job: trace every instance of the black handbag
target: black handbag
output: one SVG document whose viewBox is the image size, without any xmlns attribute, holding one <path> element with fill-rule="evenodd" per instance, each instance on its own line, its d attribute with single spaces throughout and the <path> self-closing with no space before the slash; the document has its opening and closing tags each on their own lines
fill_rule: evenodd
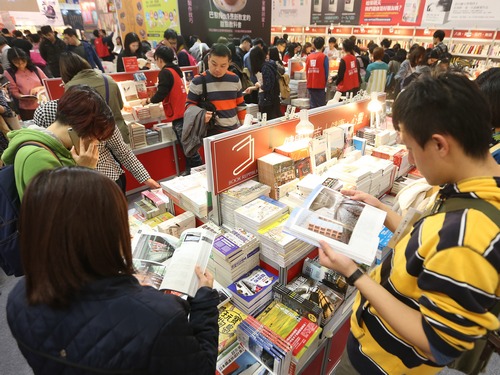
<svg viewBox="0 0 500 375">
<path fill-rule="evenodd" d="M 199 101 L 198 106 L 199 107 L 206 110 L 208 112 L 212 112 L 212 116 L 208 124 L 207 123 L 208 129 L 212 129 L 216 124 L 217 110 L 214 104 L 208 100 L 207 99 L 207 91 L 206 78 L 203 74 L 199 76 L 201 76 L 203 89 L 201 100 Z"/>
</svg>

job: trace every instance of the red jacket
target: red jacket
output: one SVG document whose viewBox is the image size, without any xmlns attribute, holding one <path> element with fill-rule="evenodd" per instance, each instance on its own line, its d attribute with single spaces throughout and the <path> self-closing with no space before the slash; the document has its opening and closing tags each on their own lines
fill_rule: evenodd
<svg viewBox="0 0 500 375">
<path fill-rule="evenodd" d="M 328 70 L 325 68 L 325 64 L 328 60 L 326 55 L 321 52 L 317 52 L 307 55 L 306 64 L 307 89 L 323 89 L 326 87 Z"/>
<path fill-rule="evenodd" d="M 351 54 L 346 54 L 342 59 L 345 64 L 345 69 L 344 76 L 341 82 L 337 86 L 337 90 L 341 92 L 345 92 L 360 87 L 358 68 L 357 61 L 355 56 Z"/>
<path fill-rule="evenodd" d="M 162 100 L 163 107 L 167 123 L 177 119 L 184 117 L 185 107 L 187 95 L 184 83 L 183 81 L 174 69 L 170 68 L 167 68 L 173 76 L 174 82 L 172 88 L 167 96 Z"/>
<path fill-rule="evenodd" d="M 110 56 L 110 54 L 106 44 L 104 44 L 103 39 L 102 37 L 98 37 L 94 39 L 94 47 L 99 58 Z"/>
</svg>

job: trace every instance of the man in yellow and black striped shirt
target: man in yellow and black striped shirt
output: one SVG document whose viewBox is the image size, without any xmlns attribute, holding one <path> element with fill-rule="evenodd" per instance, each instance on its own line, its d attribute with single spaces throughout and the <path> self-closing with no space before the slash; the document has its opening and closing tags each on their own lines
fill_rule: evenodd
<svg viewBox="0 0 500 375">
<path fill-rule="evenodd" d="M 489 312 L 500 300 L 500 237 L 498 225 L 487 215 L 478 209 L 467 208 L 448 212 L 435 213 L 425 216 L 414 224 L 412 230 L 397 242 L 393 255 L 369 276 L 359 272 L 355 263 L 348 258 L 334 252 L 325 243 L 321 243 L 320 257 L 322 264 L 346 275 L 359 291 L 354 304 L 351 320 L 351 334 L 337 374 L 435 374 L 465 351 L 473 348 L 475 341 L 487 333 L 500 327 L 497 317 Z M 498 210 L 500 206 L 500 167 L 489 153 L 491 118 L 489 108 L 477 85 L 462 75 L 448 73 L 436 78 L 426 77 L 416 81 L 396 99 L 393 109 L 393 121 L 409 151 L 410 161 L 415 164 L 430 184 L 442 186 L 437 199 L 438 203 L 454 197 L 484 200 Z M 400 222 L 401 218 L 375 198 L 362 192 L 344 191 L 347 195 L 387 211 L 386 226 L 394 232 Z"/>
</svg>

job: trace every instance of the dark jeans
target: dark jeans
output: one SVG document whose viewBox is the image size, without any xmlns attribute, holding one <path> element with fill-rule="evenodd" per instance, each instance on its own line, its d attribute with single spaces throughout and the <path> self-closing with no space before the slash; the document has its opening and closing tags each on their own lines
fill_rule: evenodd
<svg viewBox="0 0 500 375">
<path fill-rule="evenodd" d="M 325 89 L 308 89 L 308 90 L 310 97 L 310 109 L 326 105 L 326 94 Z"/>
<path fill-rule="evenodd" d="M 126 177 L 125 173 L 122 173 L 119 178 L 115 181 L 125 195 L 126 192 Z"/>
<path fill-rule="evenodd" d="M 186 171 L 190 171 L 191 168 L 194 167 L 202 165 L 203 163 L 202 159 L 198 151 L 197 153 L 191 157 L 186 157 Z M 177 139 L 184 153 L 184 149 L 182 146 L 182 141 L 181 143 L 182 136 L 183 122 L 183 118 L 172 121 L 172 126 L 175 133 Z"/>
</svg>

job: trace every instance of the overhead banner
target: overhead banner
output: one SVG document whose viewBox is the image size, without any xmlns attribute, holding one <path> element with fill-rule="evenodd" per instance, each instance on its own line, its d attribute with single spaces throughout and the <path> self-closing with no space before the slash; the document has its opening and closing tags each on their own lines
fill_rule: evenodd
<svg viewBox="0 0 500 375">
<path fill-rule="evenodd" d="M 352 25 L 358 25 L 359 23 L 361 4 L 362 6 L 362 0 L 312 0 L 311 7 L 311 19 L 310 24 L 315 25 L 329 25 L 333 24 Z"/>
<path fill-rule="evenodd" d="M 419 0 L 365 0 L 361 10 L 360 24 L 379 25 L 392 25 L 411 26 L 420 25 L 424 6 L 423 1 Z"/>
<path fill-rule="evenodd" d="M 5 1 L 0 1 L 0 6 L 6 6 L 2 9 L 8 9 L 11 18 L 16 26 L 40 26 L 44 25 L 59 26 L 63 26 L 64 24 L 60 9 L 58 0 L 34 0 L 13 2 L 3 0 Z"/>
<path fill-rule="evenodd" d="M 423 11 L 422 26 L 440 26 L 447 29 L 460 27 L 481 28 L 490 28 L 494 29 L 498 28 L 500 17 L 500 1 L 482 0 L 427 0 Z"/>
<path fill-rule="evenodd" d="M 145 23 L 148 41 L 155 47 L 158 42 L 162 40 L 164 31 L 168 29 L 173 29 L 177 32 L 180 32 L 179 13 L 177 9 L 177 0 L 142 0 L 145 16 Z"/>
<path fill-rule="evenodd" d="M 182 34 L 186 36 L 191 35 L 198 35 L 202 41 L 210 45 L 216 42 L 219 37 L 225 37 L 230 41 L 234 38 L 239 38 L 246 34 L 256 37 L 260 37 L 264 40 L 270 40 L 271 20 L 271 2 L 264 0 L 178 0 L 181 28 Z"/>
<path fill-rule="evenodd" d="M 289 26 L 293 25 L 298 26 L 310 26 L 311 8 L 311 0 L 272 0 L 272 25 Z"/>
</svg>

